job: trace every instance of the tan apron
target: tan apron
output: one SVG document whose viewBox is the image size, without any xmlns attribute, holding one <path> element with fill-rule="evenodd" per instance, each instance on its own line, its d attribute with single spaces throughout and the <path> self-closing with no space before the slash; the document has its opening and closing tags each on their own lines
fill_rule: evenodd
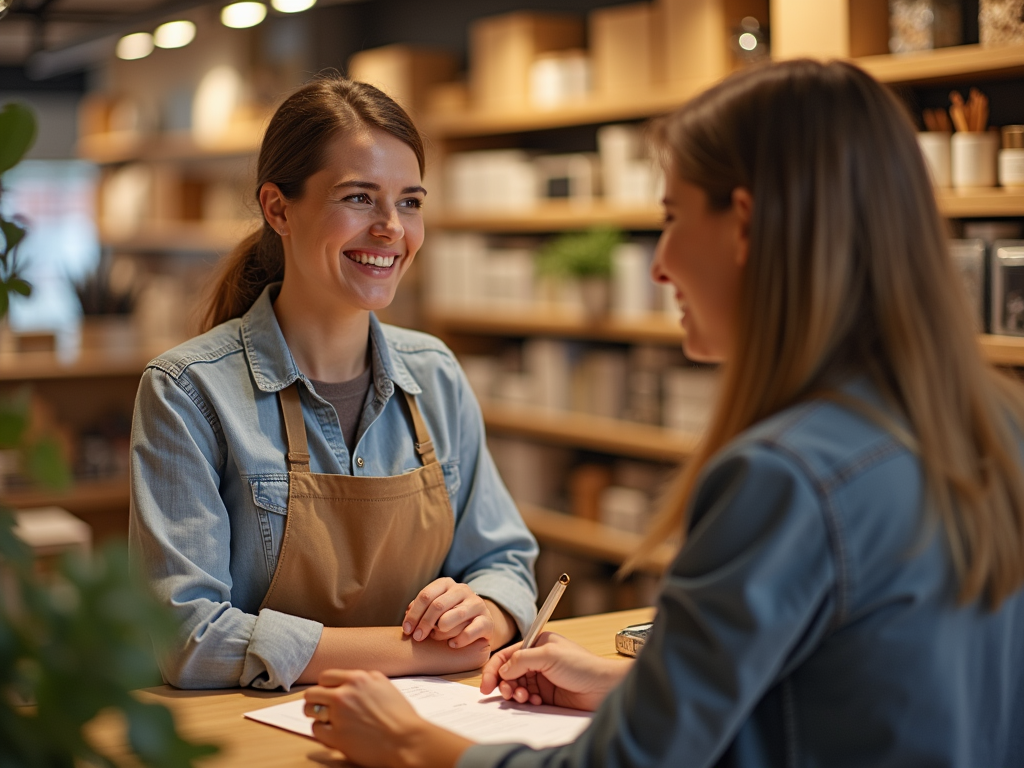
<svg viewBox="0 0 1024 768">
<path fill-rule="evenodd" d="M 453 538 L 454 518 L 441 467 L 414 397 L 404 392 L 415 428 L 416 448 L 424 466 L 395 477 L 368 477 L 310 473 L 307 440 L 297 382 L 279 392 L 288 443 L 289 489 L 286 525 L 275 572 L 261 607 L 314 620 L 329 626 L 392 626 L 400 624 L 408 604 L 425 585 L 437 577 Z"/>
</svg>

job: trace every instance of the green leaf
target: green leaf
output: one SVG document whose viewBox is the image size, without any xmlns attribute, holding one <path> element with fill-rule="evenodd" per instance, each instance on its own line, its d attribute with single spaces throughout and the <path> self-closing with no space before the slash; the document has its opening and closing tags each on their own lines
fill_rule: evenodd
<svg viewBox="0 0 1024 768">
<path fill-rule="evenodd" d="M 19 397 L 5 397 L 0 400 L 0 449 L 6 449 L 19 447 L 24 433 L 28 426 L 28 411 L 29 405 L 27 397 L 23 394 Z"/>
<path fill-rule="evenodd" d="M 12 291 L 26 297 L 31 296 L 32 288 L 31 284 L 20 278 L 15 278 L 10 280 L 7 285 L 8 291 Z"/>
<path fill-rule="evenodd" d="M 40 484 L 50 488 L 59 489 L 68 487 L 71 483 L 71 477 L 70 472 L 61 452 L 59 443 L 54 438 L 44 438 L 29 448 L 27 459 L 29 475 Z"/>
<path fill-rule="evenodd" d="M 13 251 L 26 235 L 26 230 L 13 222 L 0 219 L 0 231 L 4 235 L 6 252 Z"/>
<path fill-rule="evenodd" d="M 14 103 L 9 103 L 0 112 L 0 173 L 6 172 L 20 161 L 34 142 L 36 135 L 36 123 L 33 113 L 25 106 Z"/>
</svg>

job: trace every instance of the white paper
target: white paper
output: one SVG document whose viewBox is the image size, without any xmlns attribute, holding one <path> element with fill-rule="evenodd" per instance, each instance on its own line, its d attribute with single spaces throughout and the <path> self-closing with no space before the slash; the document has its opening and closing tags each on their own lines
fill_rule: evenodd
<svg viewBox="0 0 1024 768">
<path fill-rule="evenodd" d="M 533 706 L 504 701 L 499 695 L 482 696 L 476 688 L 442 679 L 429 677 L 416 677 L 391 680 L 410 702 L 419 715 L 428 721 L 478 743 L 522 743 L 535 748 L 560 745 L 573 741 L 590 724 L 592 713 L 550 706 Z M 303 735 L 312 736 L 312 719 L 303 715 L 304 700 L 300 699 L 246 713 L 245 717 Z"/>
</svg>

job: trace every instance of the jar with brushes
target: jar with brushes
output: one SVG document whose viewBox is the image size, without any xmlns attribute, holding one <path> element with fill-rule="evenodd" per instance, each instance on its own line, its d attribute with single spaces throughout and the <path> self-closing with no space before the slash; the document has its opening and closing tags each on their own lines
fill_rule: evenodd
<svg viewBox="0 0 1024 768">
<path fill-rule="evenodd" d="M 971 88 L 967 102 L 956 90 L 950 94 L 950 117 L 956 130 L 951 139 L 951 177 L 953 187 L 957 189 L 988 187 L 995 187 L 997 180 L 997 160 L 999 148 L 999 134 L 986 131 L 988 118 L 988 99 L 976 89 Z"/>
<path fill-rule="evenodd" d="M 924 109 L 923 120 L 926 130 L 917 134 L 918 143 L 933 183 L 936 187 L 947 188 L 951 186 L 951 126 L 948 113 L 942 109 Z"/>
<path fill-rule="evenodd" d="M 1024 188 L 1024 125 L 1009 125 L 1002 128 L 1002 148 L 999 154 L 999 183 L 1004 187 Z"/>
</svg>

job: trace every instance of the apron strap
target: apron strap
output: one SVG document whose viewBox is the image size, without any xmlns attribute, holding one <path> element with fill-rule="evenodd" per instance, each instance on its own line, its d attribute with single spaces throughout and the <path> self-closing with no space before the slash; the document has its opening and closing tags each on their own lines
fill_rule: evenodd
<svg viewBox="0 0 1024 768">
<path fill-rule="evenodd" d="M 290 471 L 308 473 L 310 468 L 307 438 L 302 411 L 299 389 L 297 380 L 293 385 L 280 390 L 278 394 L 284 421 L 288 446 L 286 457 Z"/>
<path fill-rule="evenodd" d="M 424 466 L 437 463 L 437 457 L 427 427 L 419 409 L 415 397 L 404 390 L 402 390 L 409 408 L 413 421 L 416 437 L 416 449 Z"/>
</svg>

